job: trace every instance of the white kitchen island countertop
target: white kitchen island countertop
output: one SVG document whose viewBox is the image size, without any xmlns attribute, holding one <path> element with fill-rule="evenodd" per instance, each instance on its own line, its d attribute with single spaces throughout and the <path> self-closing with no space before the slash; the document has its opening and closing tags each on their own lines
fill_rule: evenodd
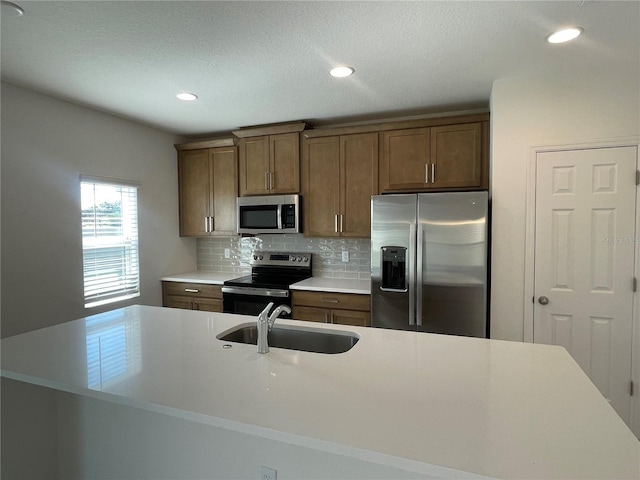
<svg viewBox="0 0 640 480">
<path fill-rule="evenodd" d="M 296 283 L 290 286 L 290 290 L 296 290 L 317 291 L 337 293 L 370 294 L 370 280 L 333 278 L 317 277 L 312 277 Z"/>
<path fill-rule="evenodd" d="M 131 306 L 1 340 L 2 375 L 13 379 L 268 438 L 370 460 L 425 474 L 462 477 L 464 471 L 499 478 L 638 478 L 640 474 L 640 443 L 562 347 L 346 326 L 313 324 L 314 328 L 353 331 L 361 338 L 347 353 L 329 355 L 272 348 L 268 354 L 257 354 L 255 345 L 233 344 L 231 349 L 215 336 L 238 324 L 255 321 L 251 317 L 155 307 Z M 127 372 L 102 383 L 92 379 L 91 371 L 102 365 L 88 365 L 88 339 L 117 326 L 132 333 L 120 354 L 127 358 Z M 307 322 L 278 319 L 279 324 L 310 328 Z"/>
</svg>

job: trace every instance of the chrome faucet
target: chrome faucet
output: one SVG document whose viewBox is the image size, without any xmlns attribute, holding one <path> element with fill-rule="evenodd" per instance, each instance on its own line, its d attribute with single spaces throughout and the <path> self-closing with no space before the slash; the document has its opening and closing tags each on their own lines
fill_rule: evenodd
<svg viewBox="0 0 640 480">
<path fill-rule="evenodd" d="M 257 353 L 269 353 L 268 338 L 268 334 L 271 330 L 276 320 L 282 312 L 291 313 L 291 309 L 286 305 L 280 305 L 274 309 L 274 310 L 269 317 L 269 312 L 273 305 L 271 301 L 259 315 L 257 321 L 257 329 L 258 333 L 257 346 Z"/>
</svg>

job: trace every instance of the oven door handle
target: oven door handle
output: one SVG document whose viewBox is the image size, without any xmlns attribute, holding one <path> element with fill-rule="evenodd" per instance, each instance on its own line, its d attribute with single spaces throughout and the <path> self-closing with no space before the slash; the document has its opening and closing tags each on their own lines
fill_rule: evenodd
<svg viewBox="0 0 640 480">
<path fill-rule="evenodd" d="M 222 286 L 222 293 L 257 296 L 276 297 L 284 298 L 289 297 L 289 290 L 276 289 L 244 287 Z"/>
</svg>

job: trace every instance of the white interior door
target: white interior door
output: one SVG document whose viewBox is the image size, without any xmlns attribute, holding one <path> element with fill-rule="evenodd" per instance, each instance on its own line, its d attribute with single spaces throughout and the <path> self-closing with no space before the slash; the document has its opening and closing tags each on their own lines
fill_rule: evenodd
<svg viewBox="0 0 640 480">
<path fill-rule="evenodd" d="M 536 205 L 534 307 L 534 342 L 564 346 L 625 421 L 629 422 L 631 400 L 630 393 L 632 345 L 635 233 L 636 177 L 637 147 L 618 147 L 538 153 L 536 159 Z"/>
</svg>

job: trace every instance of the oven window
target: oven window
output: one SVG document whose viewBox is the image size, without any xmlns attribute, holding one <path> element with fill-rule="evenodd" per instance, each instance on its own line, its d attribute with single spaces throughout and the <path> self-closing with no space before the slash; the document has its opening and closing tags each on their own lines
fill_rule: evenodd
<svg viewBox="0 0 640 480">
<path fill-rule="evenodd" d="M 242 228 L 267 228 L 272 229 L 277 228 L 278 223 L 277 220 L 277 207 L 274 205 L 267 205 L 263 206 L 241 207 L 240 226 Z"/>
<path fill-rule="evenodd" d="M 223 309 L 225 313 L 229 313 L 258 316 L 269 302 L 274 302 L 274 308 L 280 304 L 284 304 L 291 307 L 290 298 L 274 298 L 250 295 L 243 295 L 229 294 L 225 293 L 223 296 Z M 283 318 L 291 318 L 291 314 L 282 313 L 280 317 Z"/>
</svg>

